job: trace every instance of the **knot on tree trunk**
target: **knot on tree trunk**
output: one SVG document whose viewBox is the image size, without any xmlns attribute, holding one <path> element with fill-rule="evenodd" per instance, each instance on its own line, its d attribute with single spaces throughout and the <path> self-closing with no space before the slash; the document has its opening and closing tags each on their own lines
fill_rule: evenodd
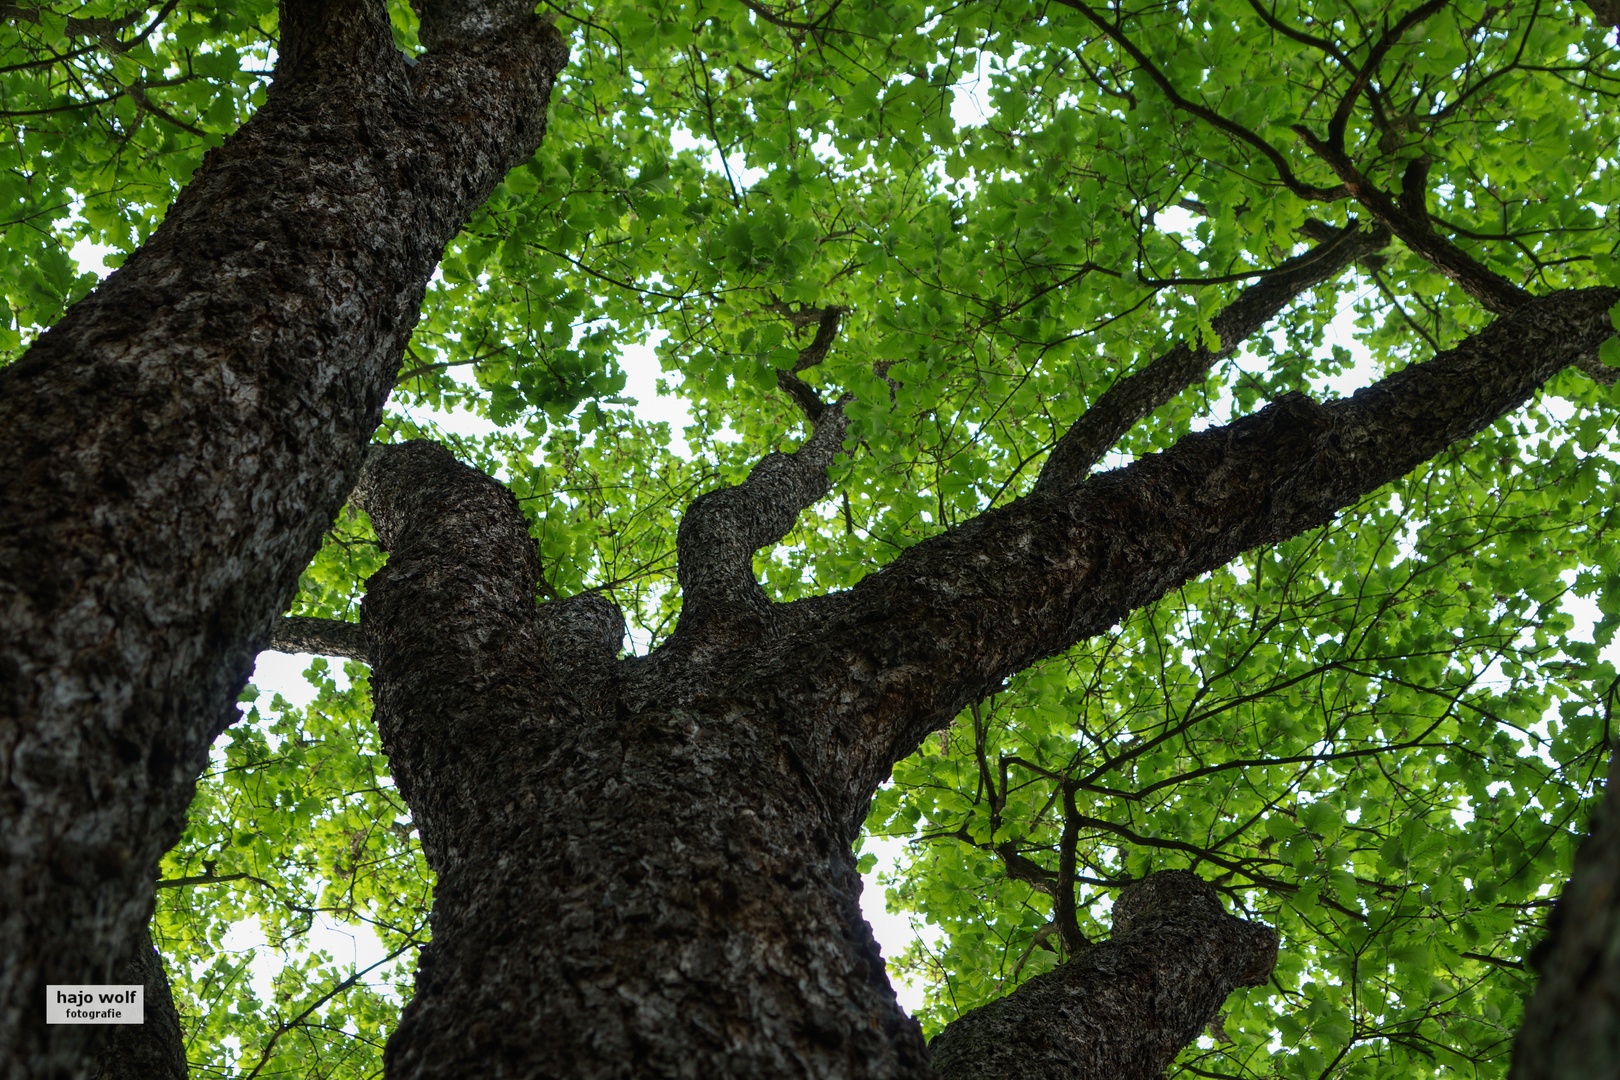
<svg viewBox="0 0 1620 1080">
<path fill-rule="evenodd" d="M 1274 968 L 1279 938 L 1273 929 L 1226 914 L 1214 889 L 1190 871 L 1164 871 L 1128 886 L 1116 901 L 1113 938 L 1079 953 L 1070 962 L 1030 980 L 1005 998 L 969 1012 L 947 1027 L 930 1045 L 934 1068 L 944 1080 L 1019 1078 L 1033 1080 L 1156 1080 L 1175 1055 L 1204 1029 L 1233 988 L 1263 984 Z"/>
</svg>

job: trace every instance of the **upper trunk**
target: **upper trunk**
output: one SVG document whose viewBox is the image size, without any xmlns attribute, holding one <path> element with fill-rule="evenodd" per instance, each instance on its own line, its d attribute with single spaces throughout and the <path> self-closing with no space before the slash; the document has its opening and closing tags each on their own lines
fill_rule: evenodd
<svg viewBox="0 0 1620 1080">
<path fill-rule="evenodd" d="M 623 627 L 612 605 L 590 594 L 533 607 L 534 549 L 512 495 L 430 443 L 378 450 L 358 490 L 391 560 L 371 581 L 364 609 L 378 725 L 437 879 L 432 942 L 421 958 L 415 996 L 387 1050 L 390 1077 L 735 1077 L 920 1078 L 934 1076 L 917 1024 L 900 1011 L 858 901 L 861 885 L 851 848 L 855 820 L 834 810 L 796 746 L 795 726 L 756 698 L 770 671 L 751 670 L 746 649 L 683 659 L 653 675 L 648 661 L 613 662 Z M 1209 887 L 1174 879 L 1175 886 L 1126 892 L 1117 930 L 1136 901 L 1142 916 L 1130 935 L 1069 966 L 1059 998 L 1121 1003 L 1141 1027 L 1111 1033 L 1112 1054 L 1081 1031 L 1050 1034 L 1040 1005 L 1033 1020 L 1045 1044 L 1070 1060 L 1108 1062 L 1108 1077 L 1152 1079 L 1234 986 L 1265 977 L 1275 953 L 1275 934 L 1223 914 Z M 946 1076 L 969 1076 L 984 1050 L 982 1037 Z M 762 472 L 778 484 L 790 461 Z M 732 507 L 758 493 L 732 489 Z"/>
<path fill-rule="evenodd" d="M 283 9 L 280 68 L 265 107 L 205 162 L 149 242 L 0 376 L 0 925 L 0 1076 L 77 1075 L 87 1028 L 43 1025 L 45 984 L 101 982 L 150 911 L 158 858 L 175 840 L 210 742 L 235 716 L 234 699 L 325 529 L 347 494 L 388 392 L 433 267 L 464 219 L 539 142 L 551 85 L 567 54 L 558 33 L 532 16 L 505 12 L 478 37 L 441 27 L 439 48 L 409 68 L 395 48 L 383 5 L 305 2 Z"/>
</svg>

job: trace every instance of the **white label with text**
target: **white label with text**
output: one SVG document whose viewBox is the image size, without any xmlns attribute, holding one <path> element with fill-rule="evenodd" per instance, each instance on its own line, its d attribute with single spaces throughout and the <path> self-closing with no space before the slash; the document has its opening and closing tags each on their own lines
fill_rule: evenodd
<svg viewBox="0 0 1620 1080">
<path fill-rule="evenodd" d="M 46 1018 L 48 1024 L 144 1024 L 144 989 L 143 985 L 53 984 L 46 987 Z"/>
</svg>

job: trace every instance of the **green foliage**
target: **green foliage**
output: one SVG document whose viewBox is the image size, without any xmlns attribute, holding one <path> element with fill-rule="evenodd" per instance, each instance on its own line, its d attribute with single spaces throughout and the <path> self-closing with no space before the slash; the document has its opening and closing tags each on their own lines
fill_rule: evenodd
<svg viewBox="0 0 1620 1080">
<path fill-rule="evenodd" d="M 511 174 L 451 246 L 429 291 L 382 437 L 436 436 L 514 488 L 542 546 L 545 597 L 605 586 L 628 614 L 640 650 L 674 625 L 673 534 L 684 504 L 804 437 L 804 422 L 775 380 L 812 341 L 818 308 L 846 309 L 832 351 L 799 375 L 827 400 L 850 393 L 851 434 L 829 498 L 756 567 L 780 600 L 848 586 L 910 545 L 1026 490 L 1055 439 L 1107 387 L 1178 340 L 1209 341 L 1212 317 L 1249 281 L 1303 247 L 1307 218 L 1344 226 L 1355 203 L 1303 198 L 1280 183 L 1279 161 L 1306 185 L 1337 184 L 1291 127 L 1324 136 L 1347 94 L 1343 144 L 1369 182 L 1396 193 L 1412 160 L 1430 159 L 1426 205 L 1438 229 L 1476 260 L 1537 292 L 1616 280 L 1615 50 L 1581 5 L 1453 3 L 1395 40 L 1364 90 L 1350 76 L 1400 14 L 1370 0 L 1196 1 L 1110 8 L 1137 58 L 1073 6 L 1013 2 L 962 6 L 898 0 L 761 9 L 713 0 L 590 0 L 557 12 L 573 48 L 541 151 Z M 915 839 L 888 899 L 939 927 L 939 946 L 899 960 L 928 983 L 930 1028 L 1059 961 L 1050 898 L 1066 812 L 1073 821 L 1082 932 L 1100 936 L 1115 887 L 1151 869 L 1190 865 L 1284 935 L 1275 982 L 1233 998 L 1223 1028 L 1182 1063 L 1225 1076 L 1499 1076 L 1527 983 L 1520 965 L 1602 779 L 1616 693 L 1610 647 L 1620 612 L 1611 489 L 1617 392 L 1567 372 L 1533 406 L 1313 533 L 1257 553 L 1139 612 L 1110 634 L 1027 671 L 901 765 L 873 806 L 872 831 Z M 219 749 L 165 878 L 230 878 L 161 890 L 157 932 L 175 970 L 199 1075 L 371 1076 L 421 936 L 430 886 L 368 722 L 363 671 L 344 690 L 317 665 L 312 706 L 252 708 Z M 82 238 L 109 246 L 113 265 L 146 238 L 202 157 L 262 102 L 278 24 L 271 0 L 136 9 L 97 0 L 29 9 L 0 30 L 0 363 L 94 284 L 67 255 Z M 1448 277 L 1398 243 L 1310 296 L 1124 439 L 1114 461 L 1149 452 L 1291 389 L 1322 390 L 1430 353 L 1488 321 Z M 345 513 L 302 581 L 296 612 L 349 619 L 380 556 L 363 517 Z M 669 430 L 635 419 L 619 359 L 633 342 L 654 342 L 668 382 L 692 403 L 691 459 L 672 454 Z M 315 917 L 371 929 L 398 960 L 362 980 L 302 932 Z M 225 934 L 256 925 L 285 966 L 263 1000 Z M 498 430 L 479 439 L 448 435 L 433 419 L 465 411 Z M 414 15 L 394 0 L 396 44 L 417 52 Z M 1575 597 L 1597 609 L 1593 627 L 1575 624 Z"/>
<path fill-rule="evenodd" d="M 391 785 L 371 715 L 364 666 L 348 665 L 348 688 L 340 688 L 326 661 L 317 658 L 306 675 L 319 692 L 307 708 L 295 709 L 277 695 L 262 714 L 251 686 L 244 695 L 248 713 L 219 743 L 191 808 L 185 836 L 164 860 L 154 937 L 167 962 L 182 1012 L 193 1076 L 375 1076 L 383 1041 L 409 988 L 415 948 L 426 941 L 432 884 L 404 804 Z M 308 941 L 315 925 L 367 927 L 384 950 L 385 962 L 366 971 Z M 261 950 L 273 957 L 267 995 L 253 963 Z M 257 950 L 242 941 L 242 929 L 262 932 Z"/>
</svg>

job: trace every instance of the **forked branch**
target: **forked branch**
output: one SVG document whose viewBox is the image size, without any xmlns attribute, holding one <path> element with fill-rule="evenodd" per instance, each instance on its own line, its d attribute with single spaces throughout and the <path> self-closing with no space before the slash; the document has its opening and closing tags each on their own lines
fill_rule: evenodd
<svg viewBox="0 0 1620 1080">
<path fill-rule="evenodd" d="M 1334 278 L 1352 263 L 1381 249 L 1389 241 L 1389 231 L 1384 227 L 1363 228 L 1353 223 L 1310 251 L 1285 261 L 1271 274 L 1245 290 L 1212 321 L 1220 342 L 1218 349 L 1180 342 L 1142 369 L 1114 383 L 1058 441 L 1034 486 L 1034 493 L 1051 494 L 1069 490 L 1081 482 L 1100 458 L 1139 421 L 1166 403 L 1202 377 L 1220 359 L 1232 353 L 1241 342 L 1263 327 L 1304 291 Z"/>
<path fill-rule="evenodd" d="M 1529 301 L 1532 294 L 1491 270 L 1435 231 L 1425 207 L 1425 190 L 1429 162 L 1419 157 L 1407 168 L 1399 201 L 1370 182 L 1343 150 L 1319 138 L 1301 124 L 1293 127 L 1302 140 L 1342 179 L 1354 198 L 1408 247 L 1450 279 L 1488 311 L 1500 315 L 1514 311 Z"/>
</svg>

